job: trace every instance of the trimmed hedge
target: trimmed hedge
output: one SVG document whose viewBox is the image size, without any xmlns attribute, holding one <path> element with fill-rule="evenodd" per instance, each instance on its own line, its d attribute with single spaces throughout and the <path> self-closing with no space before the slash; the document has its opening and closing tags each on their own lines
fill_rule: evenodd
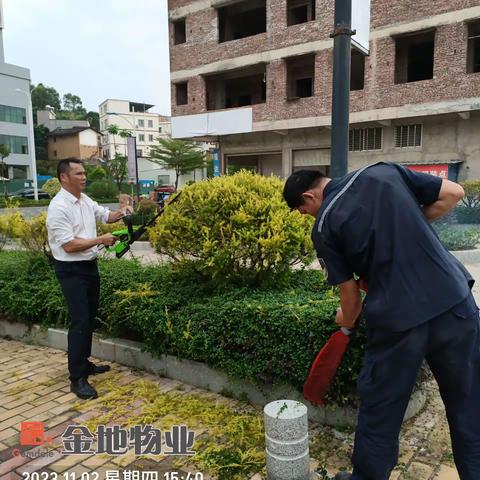
<svg viewBox="0 0 480 480">
<path fill-rule="evenodd" d="M 435 224 L 434 228 L 438 234 L 439 238 L 446 248 L 452 251 L 474 249 L 480 241 L 480 230 L 473 228 L 466 228 L 468 229 L 454 227 L 444 224 Z"/>
<path fill-rule="evenodd" d="M 268 290 L 232 287 L 222 290 L 212 290 L 190 273 L 174 273 L 169 266 L 142 266 L 136 262 L 125 260 L 104 260 L 99 262 L 101 273 L 101 292 L 99 316 L 102 331 L 107 334 L 143 341 L 150 352 L 157 354 L 165 353 L 203 362 L 236 378 L 270 382 L 287 382 L 301 389 L 314 358 L 336 327 L 334 321 L 338 298 L 334 290 L 325 284 L 322 273 L 312 270 L 293 271 L 282 284 Z M 30 324 L 39 322 L 46 326 L 67 327 L 67 312 L 60 289 L 51 266 L 42 258 L 32 259 L 22 252 L 0 252 L 0 311 L 16 319 Z M 352 400 L 363 351 L 363 329 L 359 328 L 359 338 L 348 351 L 331 390 L 331 400 L 342 405 Z"/>
<path fill-rule="evenodd" d="M 480 207 L 475 207 L 457 206 L 454 211 L 457 222 L 461 224 L 480 224 Z"/>
</svg>

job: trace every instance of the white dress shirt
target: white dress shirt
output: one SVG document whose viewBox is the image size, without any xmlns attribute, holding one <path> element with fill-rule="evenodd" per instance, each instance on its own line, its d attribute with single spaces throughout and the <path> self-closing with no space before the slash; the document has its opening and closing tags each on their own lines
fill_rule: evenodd
<svg viewBox="0 0 480 480">
<path fill-rule="evenodd" d="M 51 201 L 48 208 L 47 219 L 48 240 L 54 258 L 61 261 L 79 261 L 92 260 L 96 258 L 98 249 L 96 246 L 86 250 L 78 252 L 68 253 L 63 249 L 63 245 L 71 241 L 75 238 L 92 239 L 97 237 L 96 220 L 106 223 L 110 212 L 107 208 L 100 206 L 86 195 L 82 193 L 80 200 L 69 192 L 62 188 L 56 196 Z"/>
</svg>

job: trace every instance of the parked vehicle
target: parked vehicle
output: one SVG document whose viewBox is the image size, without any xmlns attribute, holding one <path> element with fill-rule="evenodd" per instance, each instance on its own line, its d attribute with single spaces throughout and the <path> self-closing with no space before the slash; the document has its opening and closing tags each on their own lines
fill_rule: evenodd
<svg viewBox="0 0 480 480">
<path fill-rule="evenodd" d="M 19 190 L 9 195 L 10 198 L 34 199 L 34 189 L 32 188 L 25 188 L 20 190 Z M 38 190 L 38 199 L 49 199 L 50 197 L 48 193 L 40 190 Z"/>
</svg>

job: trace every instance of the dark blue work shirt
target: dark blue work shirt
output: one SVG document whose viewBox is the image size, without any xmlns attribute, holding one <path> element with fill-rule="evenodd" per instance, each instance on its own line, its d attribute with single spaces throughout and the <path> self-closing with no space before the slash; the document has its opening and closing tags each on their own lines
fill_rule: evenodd
<svg viewBox="0 0 480 480">
<path fill-rule="evenodd" d="M 331 181 L 325 186 L 323 201 L 312 232 L 312 237 L 320 262 L 326 269 L 328 282 L 334 286 L 351 279 L 355 273 L 368 282 L 368 292 L 364 307 L 364 314 L 368 327 L 386 329 L 392 331 L 405 331 L 443 313 L 468 296 L 473 280 L 464 267 L 443 245 L 423 214 L 421 206 L 434 203 L 438 198 L 442 180 L 437 177 L 412 171 L 398 164 L 380 163 L 369 167 L 360 174 L 349 188 L 329 207 L 335 196 L 344 188 L 355 172 Z M 319 234 L 319 221 L 327 208 L 327 212 Z"/>
</svg>

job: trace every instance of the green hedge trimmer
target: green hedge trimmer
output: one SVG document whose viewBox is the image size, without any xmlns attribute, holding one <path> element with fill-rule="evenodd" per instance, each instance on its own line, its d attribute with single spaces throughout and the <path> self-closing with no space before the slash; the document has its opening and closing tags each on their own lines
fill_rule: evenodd
<svg viewBox="0 0 480 480">
<path fill-rule="evenodd" d="M 176 201 L 180 196 L 180 192 L 179 192 L 161 208 L 159 212 L 151 219 L 147 222 L 141 225 L 132 225 L 132 214 L 123 217 L 126 228 L 118 230 L 112 232 L 112 235 L 118 238 L 118 243 L 110 247 L 106 247 L 106 252 L 115 253 L 117 258 L 121 258 L 126 253 L 130 250 L 131 244 L 140 239 L 140 238 L 146 231 L 164 212 L 167 205 L 170 205 Z"/>
</svg>

